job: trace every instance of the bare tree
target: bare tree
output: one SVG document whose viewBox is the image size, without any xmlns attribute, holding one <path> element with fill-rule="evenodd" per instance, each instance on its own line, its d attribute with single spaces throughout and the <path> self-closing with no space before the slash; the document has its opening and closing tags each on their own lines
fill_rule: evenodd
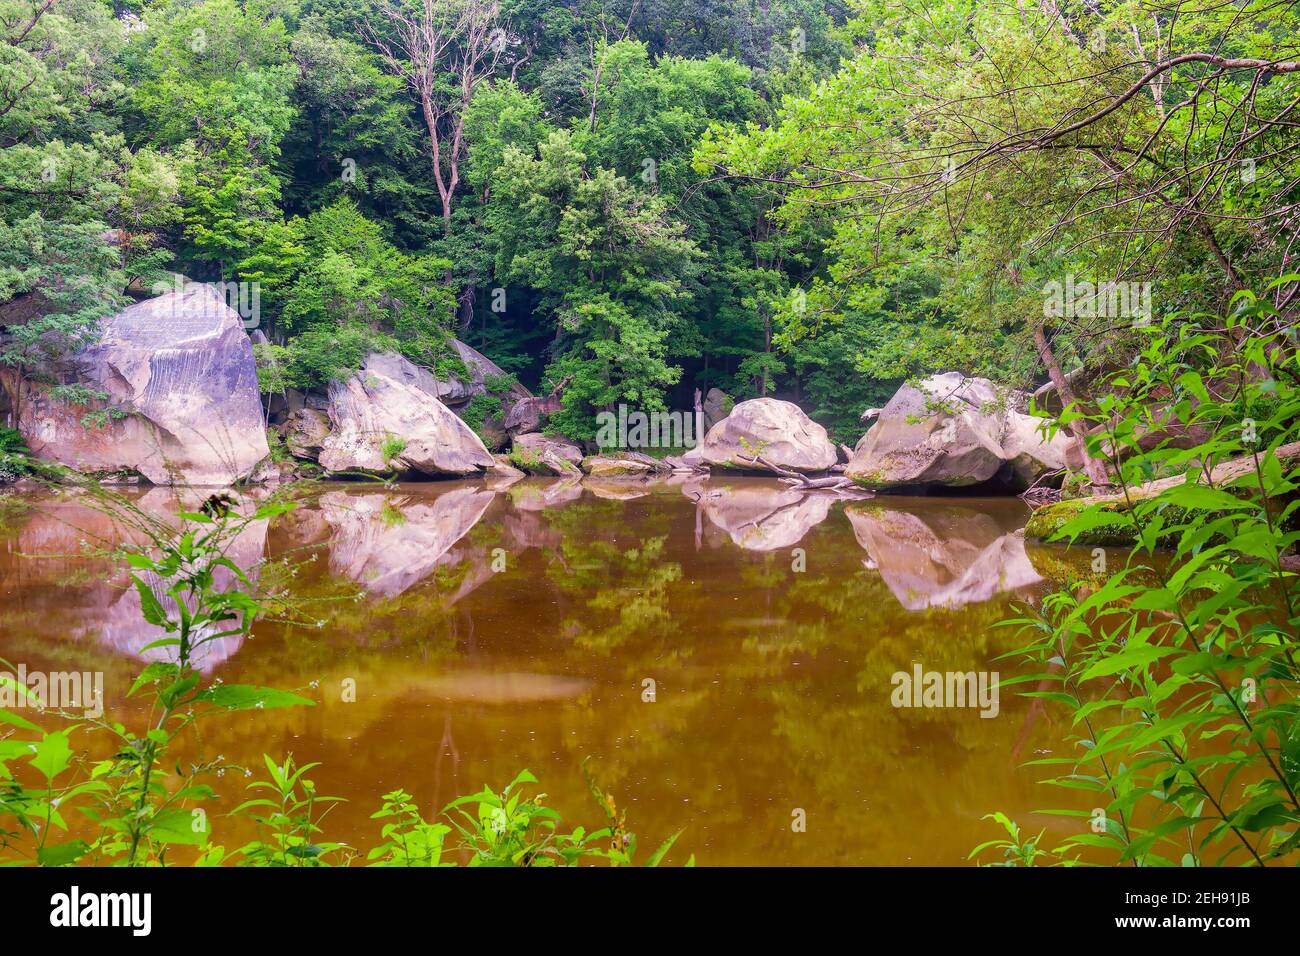
<svg viewBox="0 0 1300 956">
<path fill-rule="evenodd" d="M 465 110 L 479 84 L 494 73 L 509 38 L 498 24 L 499 6 L 494 0 L 417 0 L 407 3 L 379 0 L 377 21 L 366 21 L 365 35 L 381 52 L 390 71 L 404 79 L 418 101 L 428 134 L 431 165 L 439 195 L 445 232 L 450 233 L 454 197 L 460 181 L 460 167 L 468 151 L 464 135 Z"/>
</svg>

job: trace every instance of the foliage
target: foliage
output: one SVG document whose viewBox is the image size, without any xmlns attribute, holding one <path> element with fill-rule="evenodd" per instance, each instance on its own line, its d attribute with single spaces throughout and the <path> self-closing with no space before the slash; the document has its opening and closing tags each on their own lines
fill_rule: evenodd
<svg viewBox="0 0 1300 956">
<path fill-rule="evenodd" d="M 1036 667 L 1008 682 L 1038 686 L 1025 694 L 1064 708 L 1077 731 L 1077 754 L 1034 760 L 1055 773 L 1049 784 L 1095 794 L 1096 810 L 1043 811 L 1078 819 L 1079 831 L 1050 852 L 1059 860 L 1158 865 L 1266 864 L 1292 861 L 1300 842 L 1300 710 L 1296 636 L 1300 625 L 1290 556 L 1299 542 L 1300 464 L 1294 444 L 1300 437 L 1300 375 L 1292 336 L 1271 304 L 1242 292 L 1228 316 L 1180 315 L 1148 331 L 1147 343 L 1130 366 L 1115 374 L 1094 411 L 1069 410 L 1097 427 L 1093 452 L 1111 458 L 1124 507 L 1086 506 L 1060 528 L 1057 537 L 1072 541 L 1097 528 L 1126 524 L 1134 544 L 1123 567 L 1112 568 L 1099 584 L 1082 583 L 1053 594 L 1018 621 L 1032 637 L 1021 654 Z M 1167 437 L 1145 452 L 1141 439 L 1154 431 Z M 1173 437 L 1185 431 L 1201 438 L 1192 448 Z"/>
</svg>

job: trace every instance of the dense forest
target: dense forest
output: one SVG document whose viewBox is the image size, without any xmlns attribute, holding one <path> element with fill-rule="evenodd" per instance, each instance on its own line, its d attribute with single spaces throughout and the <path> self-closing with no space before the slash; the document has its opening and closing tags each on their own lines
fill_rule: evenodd
<svg viewBox="0 0 1300 956">
<path fill-rule="evenodd" d="M 94 333 L 95 321 L 174 273 L 254 292 L 265 388 L 320 387 L 381 345 L 435 370 L 456 363 L 449 335 L 473 345 L 532 390 L 567 386 L 552 429 L 590 440 L 595 412 L 622 402 L 645 409 L 689 408 L 694 388 L 791 398 L 848 443 L 863 431 L 857 416 L 911 375 L 950 368 L 1023 387 L 1081 368 L 1100 369 L 1135 347 L 1129 322 L 1098 295 L 1078 308 L 1044 308 L 1046 287 L 1141 289 L 1142 316 L 1221 307 L 1233 293 L 1284 274 L 1300 220 L 1295 9 L 1291 3 L 903 2 L 584 0 L 199 0 L 3 0 L 0 18 L 0 314 L 5 364 L 38 379 L 43 362 Z"/>
<path fill-rule="evenodd" d="M 443 865 L 442 850 L 471 865 L 659 864 L 680 836 L 725 861 L 711 835 L 728 831 L 744 862 L 876 863 L 891 828 L 896 861 L 928 860 L 913 843 L 976 844 L 967 858 L 1004 865 L 1268 866 L 1300 855 L 1300 555 L 1300 246 L 1300 7 L 1289 0 L 0 0 L 0 485 L 0 650 L 56 666 L 89 651 L 143 668 L 113 704 L 145 730 L 90 715 L 48 714 L 109 739 L 103 756 L 6 709 L 0 739 L 0 862 L 245 865 Z M 320 838 L 319 794 L 291 752 L 292 728 L 231 739 L 262 757 L 255 770 L 218 757 L 181 766 L 179 736 L 201 716 L 357 702 L 355 671 L 393 728 L 380 733 L 341 707 L 317 747 L 371 803 L 383 841 L 367 854 Z M 393 787 L 387 769 L 425 768 L 411 742 L 437 742 L 437 772 L 492 704 L 480 745 L 464 753 L 513 761 L 506 784 L 437 806 Z M 613 409 L 710 413 L 702 443 L 598 439 Z M 233 809 L 257 840 L 194 826 L 228 766 L 267 794 Z M 562 833 L 524 758 L 597 801 L 596 826 Z M 1021 687 L 1000 726 L 966 706 L 979 689 Z M 1047 810 L 1028 810 L 1011 766 L 1054 790 Z M 46 843 L 78 801 L 96 833 Z M 352 745 L 391 757 L 372 780 L 347 761 Z M 0 671 L 0 705 L 45 706 Z M 223 682 L 259 665 L 295 690 Z M 657 810 L 640 857 L 624 813 Z M 585 762 L 595 752 L 621 793 L 617 805 Z M 512 741 L 495 719 L 517 706 Z"/>
</svg>

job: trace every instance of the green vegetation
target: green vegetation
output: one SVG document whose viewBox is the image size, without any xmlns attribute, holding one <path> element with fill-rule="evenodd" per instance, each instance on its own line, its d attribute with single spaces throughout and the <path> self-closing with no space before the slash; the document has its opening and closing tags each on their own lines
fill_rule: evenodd
<svg viewBox="0 0 1300 956">
<path fill-rule="evenodd" d="M 1042 812 L 1077 819 L 1078 831 L 1049 849 L 1000 813 L 994 816 L 1011 838 L 983 844 L 972 855 L 998 849 L 1010 864 L 1097 862 L 1140 866 L 1292 863 L 1300 846 L 1300 643 L 1295 571 L 1287 560 L 1300 538 L 1300 461 L 1277 454 L 1283 445 L 1300 439 L 1300 368 L 1288 335 L 1276 332 L 1279 313 L 1271 304 L 1242 292 L 1229 316 L 1184 316 L 1148 333 L 1148 343 L 1132 366 L 1117 374 L 1095 413 L 1070 412 L 1097 426 L 1093 452 L 1112 456 L 1122 504 L 1070 502 L 1073 511 L 1054 536 L 1072 542 L 1125 538 L 1133 544 L 1123 567 L 1101 567 L 1103 575 L 1069 584 L 1018 620 L 1032 639 L 1017 656 L 1032 668 L 1003 683 L 1033 686 L 1026 694 L 1070 714 L 1077 752 L 1032 761 L 1054 774 L 1048 784 L 1095 793 L 1096 809 Z M 1134 487 L 1164 476 L 1183 477 L 1137 495 Z M 1139 444 L 1158 425 L 1166 437 L 1148 451 Z M 1207 436 L 1191 448 L 1173 438 L 1183 432 Z"/>
<path fill-rule="evenodd" d="M 1294 125 L 1296 9 L 1269 0 L 1192 10 L 1181 2 L 1026 5 L 959 0 L 923 15 L 899 0 L 779 0 L 756 9 L 747 4 L 441 0 L 427 6 L 366 0 L 345 10 L 322 0 L 270 5 L 250 0 L 149 1 L 112 10 L 93 0 L 1 0 L 13 70 L 1 81 L 8 108 L 0 121 L 0 354 L 11 424 L 25 399 L 19 383 L 59 384 L 51 364 L 95 334 L 97 319 L 171 270 L 198 279 L 258 283 L 264 394 L 322 386 L 356 369 L 368 351 L 393 349 L 442 375 L 460 367 L 446 340 L 459 335 L 540 393 L 568 382 L 549 427 L 575 441 L 593 437 L 595 413 L 625 402 L 646 411 L 690 407 L 694 389 L 717 386 L 740 398 L 772 394 L 798 401 L 840 441 L 856 441 L 863 407 L 881 404 L 905 378 L 951 368 L 1023 387 L 1080 367 L 1094 371 L 1127 362 L 1143 345 L 1132 320 L 1091 299 L 1075 311 L 1044 308 L 1053 282 L 1131 283 L 1142 315 L 1222 309 L 1233 293 L 1282 275 L 1299 181 Z M 498 413 L 490 394 L 466 412 L 476 429 Z"/>
</svg>

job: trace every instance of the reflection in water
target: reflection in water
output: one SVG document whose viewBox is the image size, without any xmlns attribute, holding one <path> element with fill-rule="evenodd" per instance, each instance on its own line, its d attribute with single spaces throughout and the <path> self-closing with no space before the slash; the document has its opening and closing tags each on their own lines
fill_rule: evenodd
<svg viewBox="0 0 1300 956">
<path fill-rule="evenodd" d="M 319 507 L 333 532 L 330 538 L 330 569 L 336 574 L 346 576 L 374 594 L 390 597 L 400 594 L 429 576 L 445 557 L 448 551 L 479 521 L 495 496 L 494 492 L 464 486 L 438 496 L 428 503 L 415 498 L 377 493 L 360 495 L 333 491 L 320 496 Z"/>
<path fill-rule="evenodd" d="M 974 710 L 893 709 L 891 675 L 897 670 L 1000 670 L 1019 637 L 993 625 L 1006 614 L 1011 596 L 1031 598 L 1043 587 L 1015 533 L 1025 518 L 1019 502 L 897 499 L 850 505 L 763 479 L 646 483 L 616 490 L 568 480 L 524 479 L 498 493 L 468 480 L 388 487 L 330 484 L 241 545 L 240 561 L 291 557 L 299 569 L 293 593 L 327 623 L 319 629 L 261 621 L 250 642 L 215 649 L 202 666 L 222 680 L 295 689 L 316 699 L 316 707 L 236 714 L 205 724 L 204 741 L 177 758 L 216 754 L 255 767 L 263 752 L 322 762 L 313 774 L 321 791 L 349 798 L 329 816 L 328 838 L 372 845 L 379 796 L 400 786 L 414 793 L 426 812 L 459 794 L 531 769 L 567 818 L 597 818 L 580 768 L 584 759 L 619 800 L 644 845 L 685 827 L 680 844 L 702 863 L 963 863 L 970 848 L 991 834 L 980 816 L 994 809 L 1024 818 L 1042 799 L 1021 762 L 1036 750 L 1062 752 L 1066 729 L 1007 693 L 997 719 L 982 720 Z M 82 552 L 82 540 L 120 541 L 123 531 L 76 501 L 42 498 L 0 523 L 0 657 L 36 669 L 102 669 L 110 720 L 141 720 L 148 702 L 124 697 L 152 628 L 137 621 L 122 569 Z M 212 782 L 227 810 L 245 797 L 238 773 Z M 177 503 L 145 496 L 141 506 L 171 514 Z M 789 829 L 795 807 L 807 812 L 807 833 Z M 250 834 L 218 832 L 221 842 L 236 846 Z"/>
<path fill-rule="evenodd" d="M 4 566 L 6 589 L 37 588 L 52 581 L 88 579 L 86 587 L 63 587 L 50 596 L 50 605 L 57 604 L 60 615 L 69 618 L 66 634 L 87 637 L 118 653 L 144 661 L 176 660 L 174 646 L 149 646 L 172 635 L 143 619 L 140 596 L 125 569 L 106 561 L 89 562 L 81 555 L 93 551 L 105 551 L 123 543 L 147 544 L 144 534 L 72 497 L 41 502 L 39 510 L 17 528 L 11 553 L 33 556 L 12 570 Z M 193 490 L 154 488 L 132 499 L 135 507 L 145 515 L 175 525 L 177 511 L 197 509 L 205 495 Z M 230 543 L 227 555 L 256 581 L 266 550 L 268 526 L 266 520 L 249 523 Z M 201 672 L 210 672 L 237 652 L 245 640 L 240 635 L 225 635 L 209 641 L 198 631 L 191 663 Z M 154 574 L 146 571 L 139 575 L 164 606 L 173 606 Z M 218 567 L 213 575 L 217 590 L 229 587 L 235 577 L 228 569 Z M 24 572 L 37 572 L 37 580 L 30 580 Z"/>
<path fill-rule="evenodd" d="M 590 687 L 589 681 L 555 675 L 507 672 L 459 672 L 430 679 L 422 688 L 431 695 L 445 700 L 508 704 L 527 702 L 562 700 L 578 697 Z"/>
<path fill-rule="evenodd" d="M 972 507 L 944 503 L 936 507 L 925 500 L 913 501 L 907 511 L 895 504 L 888 506 L 854 504 L 845 509 L 858 543 L 867 551 L 866 568 L 877 570 L 901 605 L 910 611 L 932 607 L 954 607 L 987 601 L 998 593 L 1032 588 L 1043 580 L 1027 557 L 1023 537 L 1016 523 Z"/>
<path fill-rule="evenodd" d="M 834 495 L 806 491 L 779 484 L 759 483 L 748 485 L 696 481 L 684 486 L 682 492 L 699 503 L 708 519 L 716 526 L 726 531 L 735 544 L 750 551 L 772 551 L 793 547 L 814 527 L 826 519 L 836 499 Z"/>
</svg>

